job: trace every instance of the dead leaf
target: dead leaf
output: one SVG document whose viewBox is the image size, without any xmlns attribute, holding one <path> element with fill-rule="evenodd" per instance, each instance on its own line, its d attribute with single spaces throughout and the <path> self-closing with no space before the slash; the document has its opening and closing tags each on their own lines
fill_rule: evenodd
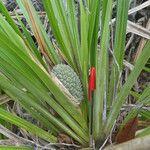
<svg viewBox="0 0 150 150">
<path fill-rule="evenodd" d="M 116 137 L 116 142 L 117 144 L 120 143 L 130 140 L 135 138 L 135 134 L 137 129 L 138 123 L 138 118 L 136 117 L 134 118 L 127 123 L 118 133 Z"/>
<path fill-rule="evenodd" d="M 58 140 L 60 143 L 64 143 L 71 144 L 73 143 L 72 139 L 68 136 L 66 134 L 60 133 L 58 136 Z"/>
</svg>

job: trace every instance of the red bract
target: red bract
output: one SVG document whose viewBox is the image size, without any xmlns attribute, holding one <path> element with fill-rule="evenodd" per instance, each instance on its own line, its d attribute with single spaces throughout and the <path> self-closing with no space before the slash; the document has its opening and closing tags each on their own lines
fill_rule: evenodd
<svg viewBox="0 0 150 150">
<path fill-rule="evenodd" d="M 90 102 L 91 99 L 91 94 L 96 88 L 96 71 L 95 67 L 92 67 L 90 70 L 89 80 L 88 85 L 88 98 Z"/>
</svg>

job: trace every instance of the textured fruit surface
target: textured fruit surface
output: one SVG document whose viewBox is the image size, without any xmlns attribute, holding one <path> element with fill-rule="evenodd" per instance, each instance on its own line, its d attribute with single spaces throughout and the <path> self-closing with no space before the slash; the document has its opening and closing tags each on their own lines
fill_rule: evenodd
<svg viewBox="0 0 150 150">
<path fill-rule="evenodd" d="M 81 101 L 83 98 L 83 92 L 81 83 L 79 77 L 77 75 L 71 67 L 65 64 L 59 64 L 55 66 L 54 66 L 52 70 L 52 71 L 61 82 L 71 94 L 74 97 L 79 101 Z"/>
</svg>

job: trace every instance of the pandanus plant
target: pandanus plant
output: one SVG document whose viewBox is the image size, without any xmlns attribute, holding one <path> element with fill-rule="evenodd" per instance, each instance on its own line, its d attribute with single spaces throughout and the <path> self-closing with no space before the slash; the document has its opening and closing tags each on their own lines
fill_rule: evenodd
<svg viewBox="0 0 150 150">
<path fill-rule="evenodd" d="M 35 10 L 30 0 L 16 0 L 24 16 L 30 27 L 31 32 L 28 31 L 17 13 L 15 14 L 20 26 L 18 27 L 1 1 L 0 2 L 0 87 L 11 99 L 17 103 L 27 112 L 43 126 L 43 128 L 7 111 L 1 107 L 0 110 L 0 119 L 15 125 L 49 142 L 54 143 L 58 142 L 59 133 L 62 133 L 72 138 L 74 142 L 78 144 L 82 147 L 94 147 L 99 148 L 109 136 L 122 107 L 133 86 L 144 67 L 150 57 L 150 42 L 148 41 L 144 48 L 142 53 L 134 65 L 134 67 L 125 83 L 122 86 L 121 79 L 121 75 L 124 68 L 123 64 L 124 58 L 124 54 L 129 3 L 129 0 L 118 0 L 116 5 L 117 11 L 115 25 L 114 44 L 110 45 L 110 27 L 112 15 L 113 0 L 82 0 L 78 1 L 78 6 L 74 0 L 42 0 L 44 7 L 53 35 L 57 42 L 51 42 L 38 14 Z M 150 98 L 150 86 L 148 86 L 143 93 L 138 98 L 135 108 L 132 108 L 128 115 L 127 120 L 132 118 L 142 111 L 141 107 L 149 102 Z M 37 43 L 34 42 L 33 37 L 35 38 Z M 109 59 L 111 56 L 111 64 Z M 80 9 L 77 12 L 76 8 Z M 141 133 L 140 135 L 146 135 Z"/>
</svg>

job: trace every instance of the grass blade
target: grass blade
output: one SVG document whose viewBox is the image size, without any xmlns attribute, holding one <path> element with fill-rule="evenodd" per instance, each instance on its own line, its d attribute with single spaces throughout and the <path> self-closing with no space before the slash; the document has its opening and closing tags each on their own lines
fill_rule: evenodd
<svg viewBox="0 0 150 150">
<path fill-rule="evenodd" d="M 20 24 L 22 29 L 25 36 L 24 40 L 27 44 L 27 47 L 28 45 L 31 51 L 39 61 L 39 63 L 40 61 L 42 65 L 46 68 L 46 65 L 42 59 L 42 57 L 39 50 L 38 51 L 37 47 L 34 42 L 30 34 L 27 30 L 25 26 L 20 19 L 17 13 L 16 14 L 17 18 Z"/>
<path fill-rule="evenodd" d="M 15 31 L 20 37 L 23 37 L 22 34 L 17 26 L 11 17 L 9 13 L 3 3 L 2 0 L 0 0 L 0 11 L 6 18 L 9 23 Z"/>
<path fill-rule="evenodd" d="M 0 150 L 7 150 L 5 149 L 10 150 L 33 150 L 33 148 L 27 147 L 23 147 L 15 146 L 17 147 L 13 146 L 0 146 Z"/>
<path fill-rule="evenodd" d="M 88 17 L 88 7 L 86 2 L 85 0 L 83 4 L 83 1 L 80 1 L 80 14 L 81 12 L 80 19 L 80 24 L 81 36 L 80 34 L 81 38 L 81 42 L 80 57 L 81 62 L 82 76 L 82 81 L 84 89 L 85 98 L 87 99 L 87 93 L 88 77 L 89 61 L 89 56 L 88 41 L 88 32 L 87 32 L 89 28 Z"/>
<path fill-rule="evenodd" d="M 106 91 L 108 69 L 107 71 L 108 58 L 108 54 L 109 38 L 109 22 L 111 18 L 112 6 L 112 0 L 108 2 L 110 3 L 106 2 L 108 1 L 103 1 L 103 5 L 105 6 L 105 2 L 107 6 L 105 7 L 108 9 L 104 9 L 103 12 L 104 13 L 106 13 L 105 19 L 103 20 L 104 22 L 103 31 L 101 34 L 101 48 L 100 52 L 97 56 L 96 73 L 97 78 L 96 81 L 96 97 L 94 101 L 94 135 L 96 140 L 100 138 L 100 136 L 102 137 L 103 118 L 104 120 L 103 115 L 104 99 L 106 99 L 106 95 L 105 91 Z"/>
<path fill-rule="evenodd" d="M 49 61 L 51 61 L 55 64 L 61 63 L 60 62 L 60 58 L 59 58 L 57 53 L 54 49 L 51 42 L 50 41 L 41 23 L 39 18 L 38 17 L 38 16 L 35 11 L 35 10 L 31 4 L 30 0 L 26 1 L 22 0 L 17 0 L 17 2 L 19 6 L 23 12 L 28 22 L 32 29 L 32 31 L 33 31 L 40 48 L 47 61 L 51 64 L 51 62 Z"/>
<path fill-rule="evenodd" d="M 100 6 L 101 8 L 100 3 L 101 3 L 100 0 L 94 0 L 92 1 L 91 2 L 91 7 L 89 19 L 89 23 L 90 25 L 88 33 L 88 39 L 90 56 L 90 66 L 96 66 L 96 61 L 95 59 L 97 54 L 96 50 L 97 51 L 98 34 L 100 23 L 99 25 L 100 19 Z"/>
<path fill-rule="evenodd" d="M 20 82 L 23 86 L 24 87 L 28 90 L 26 91 L 33 93 L 34 97 L 36 98 L 35 102 L 39 104 L 38 105 L 42 107 L 44 105 L 39 101 L 42 100 L 42 101 L 44 100 L 55 110 L 56 110 L 57 113 L 62 117 L 63 117 L 64 121 L 68 124 L 70 124 L 70 127 L 77 132 L 81 133 L 83 137 L 87 138 L 86 137 L 85 135 L 82 131 L 81 127 L 77 124 L 72 119 L 62 107 L 58 104 L 51 98 L 49 97 L 47 92 L 37 86 L 35 86 L 35 82 L 31 80 L 30 81 L 27 77 L 26 79 L 23 74 L 19 74 L 19 70 L 17 71 L 11 67 L 11 64 L 6 65 L 8 64 L 5 62 L 3 63 L 2 61 L 4 57 L 2 58 L 1 59 L 1 67 L 2 67 L 1 69 L 7 66 L 7 69 L 5 69 L 6 71 L 2 73 L 9 72 L 11 74 L 11 78 L 15 79 L 15 80 Z M 5 59 L 8 61 L 8 58 Z M 29 107 L 31 105 L 30 103 Z"/>
<path fill-rule="evenodd" d="M 10 55 L 9 53 L 13 53 L 13 54 L 15 58 L 12 59 L 12 64 L 14 60 L 20 61 L 19 62 L 19 63 L 27 67 L 23 68 L 20 65 L 20 69 L 25 73 L 27 72 L 25 71 L 31 72 L 29 78 L 32 76 L 37 78 L 37 82 L 39 83 L 39 81 L 47 87 L 54 96 L 55 94 L 56 101 L 57 99 L 59 104 L 60 103 L 66 110 L 69 114 L 73 114 L 71 116 L 82 126 L 84 126 L 83 130 L 84 129 L 86 129 L 86 125 L 85 121 L 82 117 L 81 113 L 77 110 L 66 95 L 65 93 L 62 93 L 62 89 L 60 89 L 56 83 L 56 82 L 52 76 L 47 73 L 44 69 L 45 68 L 42 68 L 35 63 L 27 56 L 17 48 L 11 43 L 5 42 L 9 39 L 4 39 L 5 38 L 6 38 L 4 34 L 3 39 L 1 39 L 0 38 L 1 42 L 0 43 L 4 43 L 0 45 L 3 46 L 3 49 L 0 50 L 2 50 L 7 49 L 8 55 Z M 19 65 L 17 61 L 15 67 L 17 64 L 17 66 Z M 61 101 L 59 100 L 60 98 L 61 96 Z M 17 55 L 17 60 L 16 58 Z M 29 69 L 24 69 L 27 68 Z M 69 106 L 71 107 L 68 107 Z"/>
<path fill-rule="evenodd" d="M 22 119 L 17 116 L 13 115 L 10 113 L 6 111 L 1 108 L 0 109 L 0 118 L 11 123 L 16 125 L 21 128 L 23 128 L 28 131 L 32 133 L 33 134 L 34 134 L 47 141 L 52 142 L 56 142 L 57 140 L 57 138 L 43 130 L 44 129 L 39 128 L 36 126 Z"/>
<path fill-rule="evenodd" d="M 150 135 L 150 127 L 146 127 L 148 128 L 145 128 L 141 131 L 138 133 L 137 133 L 136 137 L 142 137 Z"/>
<path fill-rule="evenodd" d="M 78 51 L 80 50 L 78 49 L 75 50 L 74 46 L 74 42 L 68 21 L 67 21 L 68 19 L 65 12 L 64 7 L 61 0 L 56 1 L 54 0 L 43 0 L 43 3 L 48 16 L 53 33 L 55 37 L 56 38 L 60 48 L 60 52 L 61 54 L 67 62 L 67 63 L 73 67 L 76 72 L 78 72 L 77 66 L 77 60 L 76 62 L 75 58 L 78 58 L 77 50 Z M 74 51 L 76 53 L 76 57 L 74 53 Z"/>
<path fill-rule="evenodd" d="M 141 55 L 137 61 L 133 70 L 130 74 L 127 81 L 126 82 L 118 94 L 112 106 L 112 108 L 110 112 L 109 113 L 109 114 L 105 128 L 105 132 L 107 136 L 110 131 L 116 118 L 120 111 L 120 109 L 122 105 L 125 101 L 125 100 L 129 93 L 131 89 L 138 77 L 140 73 L 150 57 L 150 50 L 149 52 L 150 46 L 150 42 L 146 42 L 148 43 L 146 44 Z"/>
<path fill-rule="evenodd" d="M 0 85 L 10 96 L 13 95 L 13 97 L 17 97 L 18 99 L 19 100 L 23 102 L 27 107 L 31 107 L 36 110 L 38 114 L 39 111 L 40 114 L 44 116 L 54 125 L 58 127 L 67 133 L 79 142 L 82 143 L 86 142 L 81 138 L 80 138 L 63 123 L 53 116 L 46 110 L 40 105 L 35 102 L 37 101 L 33 101 L 31 96 L 30 98 L 25 91 L 24 93 L 22 90 L 21 90 L 12 85 L 2 74 L 0 77 Z M 80 130 L 78 127 L 78 132 L 80 132 Z M 84 134 L 83 137 L 84 139 Z"/>
<path fill-rule="evenodd" d="M 127 22 L 128 14 L 129 0 L 117 0 L 117 12 L 116 25 L 115 38 L 113 55 L 114 59 L 114 64 L 113 64 L 111 73 L 110 82 L 108 102 L 109 106 L 111 106 L 112 102 L 116 95 L 117 91 L 119 88 L 120 75 L 122 72 L 123 65 L 124 53 L 126 37 L 126 32 Z"/>
</svg>

